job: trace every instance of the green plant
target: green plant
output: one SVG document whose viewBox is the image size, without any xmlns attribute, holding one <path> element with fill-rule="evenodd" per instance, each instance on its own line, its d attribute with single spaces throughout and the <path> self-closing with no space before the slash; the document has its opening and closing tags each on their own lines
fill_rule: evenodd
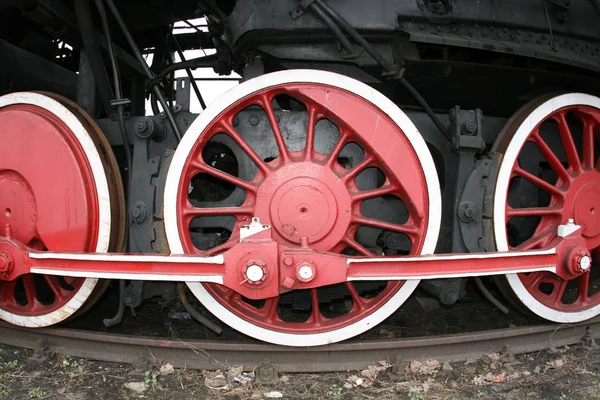
<svg viewBox="0 0 600 400">
<path fill-rule="evenodd" d="M 36 387 L 30 390 L 28 395 L 28 399 L 39 399 L 45 397 L 46 393 L 42 388 Z"/>
<path fill-rule="evenodd" d="M 330 388 L 327 393 L 330 396 L 339 396 L 343 394 L 343 389 L 342 387 L 335 384 L 333 384 Z"/>
<path fill-rule="evenodd" d="M 15 360 L 9 361 L 5 363 L 6 366 L 10 368 L 13 368 L 17 366 L 20 360 L 16 359 Z"/>
<path fill-rule="evenodd" d="M 421 400 L 425 397 L 423 395 L 420 391 L 412 389 L 407 393 L 409 400 Z"/>
<path fill-rule="evenodd" d="M 151 374 L 153 373 L 150 371 L 146 371 L 145 374 L 145 383 L 149 385 L 153 388 L 157 385 L 157 378 L 155 374 Z"/>
</svg>

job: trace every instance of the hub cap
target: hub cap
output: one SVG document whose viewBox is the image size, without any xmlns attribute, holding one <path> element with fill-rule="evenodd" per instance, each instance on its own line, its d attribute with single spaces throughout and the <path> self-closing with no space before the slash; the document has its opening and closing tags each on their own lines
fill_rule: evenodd
<svg viewBox="0 0 600 400">
<path fill-rule="evenodd" d="M 120 215 L 111 196 L 122 201 L 118 172 L 111 169 L 111 151 L 98 129 L 92 130 L 93 122 L 68 100 L 38 93 L 14 93 L 0 98 L 0 235 L 8 234 L 18 241 L 37 250 L 80 252 L 103 252 L 117 248 L 120 240 L 114 220 Z M 99 296 L 98 288 L 105 288 L 96 279 L 68 278 L 30 274 L 10 282 L 0 282 L 0 318 L 17 325 L 34 327 L 52 325 L 69 317 L 81 308 L 87 300 Z M 97 146 L 104 146 L 102 155 L 97 151 Z"/>
<path fill-rule="evenodd" d="M 570 281 L 564 280 L 551 273 L 511 274 L 500 282 L 508 295 L 541 317 L 558 322 L 575 322 L 585 320 L 600 313 L 600 289 L 597 282 L 600 239 L 600 173 L 598 169 L 600 112 L 600 99 L 584 94 L 572 93 L 553 97 L 543 97 L 528 104 L 513 116 L 498 139 L 494 149 L 504 154 L 498 177 L 495 195 L 494 225 L 497 247 L 500 251 L 516 249 L 525 250 L 546 247 L 557 235 L 558 226 L 566 223 L 571 219 L 580 226 L 593 260 L 583 260 L 588 267 L 586 273 Z"/>
<path fill-rule="evenodd" d="M 191 126 L 175 153 L 168 175 L 165 191 L 165 224 L 170 250 L 174 253 L 220 253 L 239 242 L 239 228 L 255 216 L 272 227 L 275 240 L 287 246 L 299 245 L 304 239 L 315 250 L 361 255 L 382 255 L 377 242 L 388 233 L 404 244 L 404 254 L 432 253 L 436 244 L 440 218 L 440 193 L 434 163 L 423 140 L 410 120 L 389 100 L 369 87 L 352 79 L 328 72 L 298 70 L 269 74 L 239 85 L 208 108 Z M 187 283 L 191 290 L 208 309 L 235 329 L 259 339 L 285 345 L 320 345 L 345 339 L 369 329 L 390 315 L 413 291 L 418 281 L 405 282 L 345 284 L 305 291 L 297 291 L 265 301 L 250 301 L 219 285 Z M 230 188 L 220 197 L 208 188 L 217 181 Z M 279 104 L 291 104 L 290 109 L 302 110 L 289 118 Z M 314 273 L 309 267 L 302 269 L 303 279 L 311 280 Z M 390 219 L 376 214 L 386 207 L 392 210 Z M 242 132 L 246 118 L 252 131 Z M 220 236 L 214 232 L 216 222 L 221 224 Z M 367 202 L 375 212 L 368 212 Z M 227 217 L 231 222 L 225 230 Z M 365 236 L 375 238 L 369 243 Z"/>
</svg>

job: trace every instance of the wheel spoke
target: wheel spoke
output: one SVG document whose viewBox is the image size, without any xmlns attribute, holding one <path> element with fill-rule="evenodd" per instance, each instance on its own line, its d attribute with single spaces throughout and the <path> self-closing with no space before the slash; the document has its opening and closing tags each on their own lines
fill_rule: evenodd
<svg viewBox="0 0 600 400">
<path fill-rule="evenodd" d="M 542 216 L 562 215 L 563 211 L 563 208 L 541 207 L 519 208 L 514 208 L 507 206 L 506 215 L 508 219 L 514 217 Z"/>
<path fill-rule="evenodd" d="M 313 155 L 315 132 L 315 122 L 316 110 L 314 106 L 309 106 L 308 111 L 308 121 L 306 141 L 305 148 L 305 160 L 308 161 L 312 160 Z"/>
<path fill-rule="evenodd" d="M 281 159 L 286 163 L 290 158 L 289 152 L 288 150 L 282 133 L 268 95 L 264 93 L 261 97 L 261 102 L 264 109 L 267 115 L 274 135 Z"/>
<path fill-rule="evenodd" d="M 366 256 L 373 256 L 373 253 L 364 247 L 354 239 L 349 237 L 345 237 L 347 238 L 344 238 L 344 242 L 349 246 L 360 254 Z"/>
<path fill-rule="evenodd" d="M 184 216 L 188 218 L 192 218 L 200 216 L 223 215 L 252 215 L 254 209 L 251 207 L 218 207 L 198 208 L 191 206 L 190 207 L 184 208 L 183 211 Z"/>
<path fill-rule="evenodd" d="M 340 138 L 331 152 L 327 161 L 327 165 L 330 169 L 337 161 L 337 159 L 342 150 L 346 144 L 347 141 L 349 137 L 348 133 L 344 131 L 342 134 L 341 129 L 340 127 L 340 134 L 341 132 Z"/>
<path fill-rule="evenodd" d="M 586 303 L 588 299 L 588 295 L 590 276 L 590 272 L 588 271 L 582 275 L 578 278 L 578 290 L 579 300 L 584 303 Z"/>
<path fill-rule="evenodd" d="M 261 171 L 266 174 L 270 171 L 270 168 L 258 154 L 254 150 L 229 122 L 223 121 L 222 125 L 223 129 L 228 136 L 234 140 L 237 144 L 246 154 Z"/>
<path fill-rule="evenodd" d="M 416 228 L 407 224 L 401 225 L 396 224 L 371 218 L 355 216 L 352 221 L 353 222 L 361 225 L 365 225 L 380 229 L 385 230 L 393 231 L 405 234 L 409 236 L 413 236 L 417 235 L 420 231 Z"/>
<path fill-rule="evenodd" d="M 354 285 L 352 282 L 345 282 L 345 285 L 351 296 L 353 300 L 353 304 L 359 311 L 364 309 L 365 307 L 365 303 L 364 299 L 361 298 Z"/>
<path fill-rule="evenodd" d="M 379 188 L 365 191 L 358 192 L 352 195 L 354 201 L 360 201 L 372 198 L 381 197 L 381 196 L 391 194 L 398 190 L 397 188 L 389 184 L 385 184 Z"/>
<path fill-rule="evenodd" d="M 195 161 L 190 164 L 193 168 L 218 178 L 224 181 L 232 184 L 244 189 L 248 192 L 255 193 L 258 187 L 254 184 L 217 169 L 208 165 L 203 161 Z"/>
<path fill-rule="evenodd" d="M 534 272 L 527 276 L 521 277 L 521 279 L 525 286 L 531 289 L 531 288 L 535 288 L 541 281 L 544 278 L 545 274 L 544 272 Z"/>
<path fill-rule="evenodd" d="M 374 161 L 374 157 L 370 155 L 365 155 L 364 159 L 360 162 L 360 163 L 344 174 L 342 178 L 344 179 L 346 183 L 353 179 L 361 172 L 366 168 Z"/>
<path fill-rule="evenodd" d="M 318 292 L 319 291 L 316 288 L 310 289 L 311 295 L 311 300 L 312 314 L 313 322 L 317 324 L 321 321 L 322 318 L 319 307 Z"/>
<path fill-rule="evenodd" d="M 558 124 L 559 132 L 563 146 L 567 161 L 572 170 L 576 172 L 581 172 L 581 163 L 576 146 L 566 120 L 565 114 L 566 113 L 562 112 L 555 115 L 554 119 Z"/>
<path fill-rule="evenodd" d="M 239 236 L 237 235 L 235 236 L 230 237 L 228 241 L 205 252 L 205 254 L 209 256 L 223 252 L 232 248 L 235 244 L 239 242 Z"/>
<path fill-rule="evenodd" d="M 594 141 L 594 124 L 592 119 L 587 117 L 582 118 L 583 124 L 583 142 L 582 163 L 584 168 L 591 170 L 593 170 L 595 166 Z"/>
<path fill-rule="evenodd" d="M 264 307 L 263 307 L 265 318 L 270 321 L 274 321 L 278 319 L 278 316 L 277 309 L 280 297 L 279 296 L 271 298 L 267 299 L 266 299 Z"/>
<path fill-rule="evenodd" d="M 36 299 L 37 293 L 37 289 L 35 283 L 33 279 L 33 275 L 29 274 L 28 275 L 24 275 L 22 279 L 25 293 L 27 298 L 28 308 L 33 308 L 38 299 Z"/>
<path fill-rule="evenodd" d="M 531 136 L 534 142 L 541 153 L 548 162 L 551 167 L 558 176 L 565 181 L 570 181 L 570 176 L 567 170 L 559 159 L 552 150 L 547 144 L 541 137 L 538 131 Z"/>
<path fill-rule="evenodd" d="M 519 176 L 533 184 L 539 188 L 546 191 L 552 195 L 559 197 L 563 197 L 564 193 L 559 189 L 555 186 L 532 174 L 526 171 L 519 167 L 515 167 L 514 170 L 515 175 Z"/>
<path fill-rule="evenodd" d="M 569 281 L 567 280 L 562 280 L 562 278 L 558 287 L 555 284 L 555 291 L 551 294 L 553 302 L 555 303 L 560 302 L 564 294 L 567 287 Z"/>
<path fill-rule="evenodd" d="M 546 229 L 539 233 L 534 235 L 530 238 L 526 240 L 519 245 L 511 249 L 516 249 L 521 251 L 530 250 L 541 247 L 551 239 L 552 230 Z"/>
<path fill-rule="evenodd" d="M 55 296 L 60 298 L 64 297 L 65 291 L 61 286 L 57 276 L 48 275 L 44 275 L 44 278 L 48 284 L 50 288 L 55 295 Z"/>
</svg>

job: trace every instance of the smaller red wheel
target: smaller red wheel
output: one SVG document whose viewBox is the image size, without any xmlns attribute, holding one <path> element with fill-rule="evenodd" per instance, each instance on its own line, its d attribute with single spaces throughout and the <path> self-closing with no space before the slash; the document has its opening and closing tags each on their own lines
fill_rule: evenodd
<svg viewBox="0 0 600 400">
<path fill-rule="evenodd" d="M 600 256 L 600 175 L 598 159 L 600 155 L 599 137 L 600 131 L 600 98 L 578 93 L 570 93 L 556 96 L 545 96 L 528 103 L 512 117 L 497 140 L 493 150 L 503 154 L 495 190 L 494 211 L 494 225 L 496 245 L 499 251 L 515 250 L 528 250 L 546 247 L 557 235 L 558 226 L 572 220 L 581 227 L 588 249 L 594 257 Z M 594 259 L 590 271 L 572 280 L 565 280 L 553 274 L 545 272 L 507 275 L 498 282 L 510 298 L 539 316 L 552 321 L 567 323 L 582 321 L 600 314 L 600 288 L 594 279 L 598 277 L 598 261 Z"/>
<path fill-rule="evenodd" d="M 94 122 L 72 102 L 52 94 L 25 92 L 0 96 L 0 235 L 5 235 L 4 227 L 9 227 L 14 239 L 38 251 L 104 252 L 121 248 L 123 228 L 119 219 L 122 214 L 123 192 L 119 174 L 111 148 Z M 47 326 L 63 321 L 96 300 L 106 286 L 106 282 L 95 279 L 74 278 L 30 274 L 9 282 L 0 282 L 0 318 L 16 325 L 31 327 Z"/>
</svg>

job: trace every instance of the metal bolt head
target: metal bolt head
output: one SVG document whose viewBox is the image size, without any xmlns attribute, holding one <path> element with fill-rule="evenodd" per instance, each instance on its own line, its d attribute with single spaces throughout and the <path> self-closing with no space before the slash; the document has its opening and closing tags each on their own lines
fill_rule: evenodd
<svg viewBox="0 0 600 400">
<path fill-rule="evenodd" d="M 294 285 L 295 282 L 293 278 L 289 277 L 285 277 L 283 281 L 282 282 L 282 286 L 288 289 L 292 289 Z"/>
<path fill-rule="evenodd" d="M 574 219 L 570 218 L 569 218 L 567 222 L 567 225 L 574 225 Z"/>
<path fill-rule="evenodd" d="M 259 121 L 259 118 L 256 116 L 251 116 L 249 120 L 249 121 L 252 126 L 254 126 L 258 125 Z"/>
<path fill-rule="evenodd" d="M 283 260 L 284 264 L 289 267 L 289 266 L 293 265 L 294 260 L 292 256 L 285 256 Z"/>
<path fill-rule="evenodd" d="M 13 261 L 12 257 L 10 253 L 6 251 L 0 251 L 0 273 L 2 273 L 6 274 L 10 272 L 11 272 L 13 265 Z"/>
<path fill-rule="evenodd" d="M 247 267 L 245 274 L 248 281 L 255 283 L 259 282 L 263 280 L 265 274 L 263 269 L 260 265 L 252 264 Z"/>
<path fill-rule="evenodd" d="M 578 261 L 578 265 L 581 271 L 586 271 L 590 268 L 591 264 L 591 260 L 590 256 L 586 255 L 584 255 L 580 257 Z"/>
<path fill-rule="evenodd" d="M 296 278 L 301 281 L 306 283 L 312 281 L 316 275 L 316 271 L 314 266 L 311 262 L 307 261 L 302 261 L 297 264 L 296 269 Z"/>
<path fill-rule="evenodd" d="M 136 132 L 143 132 L 148 128 L 148 124 L 146 120 L 144 119 L 137 121 L 135 126 Z"/>
<path fill-rule="evenodd" d="M 305 265 L 301 267 L 300 266 L 298 273 L 299 277 L 305 280 L 311 280 L 313 277 L 313 270 L 311 266 Z"/>
</svg>

